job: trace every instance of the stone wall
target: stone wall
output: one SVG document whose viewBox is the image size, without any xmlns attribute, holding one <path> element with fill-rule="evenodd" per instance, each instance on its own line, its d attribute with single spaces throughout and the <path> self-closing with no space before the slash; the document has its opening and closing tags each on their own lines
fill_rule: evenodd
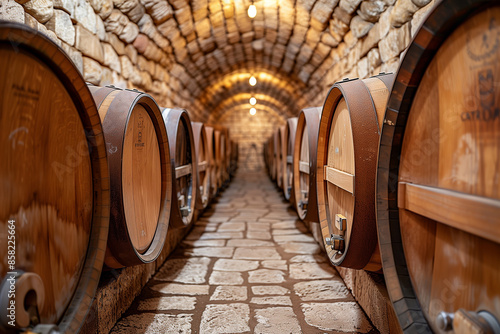
<svg viewBox="0 0 500 334">
<path fill-rule="evenodd" d="M 253 19 L 247 18 L 246 9 L 251 1 L 205 0 L 3 0 L 0 4 L 0 18 L 24 23 L 47 35 L 65 50 L 88 82 L 98 85 L 113 85 L 124 88 L 135 88 L 150 93 L 161 106 L 186 108 L 195 121 L 219 122 L 219 116 L 209 118 L 214 110 L 219 109 L 219 114 L 238 113 L 248 101 L 242 98 L 232 103 L 226 102 L 243 92 L 263 94 L 270 98 L 268 106 L 283 118 L 297 115 L 303 107 L 321 105 L 331 84 L 346 77 L 367 77 L 378 73 L 396 71 L 402 54 L 434 0 L 285 0 L 254 0 L 258 15 Z M 250 73 L 262 74 L 256 87 L 250 87 L 247 82 Z"/>
</svg>

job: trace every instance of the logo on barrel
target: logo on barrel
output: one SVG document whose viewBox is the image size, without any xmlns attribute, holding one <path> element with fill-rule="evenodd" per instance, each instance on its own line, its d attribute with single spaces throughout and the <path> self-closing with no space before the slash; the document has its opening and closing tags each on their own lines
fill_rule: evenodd
<svg viewBox="0 0 500 334">
<path fill-rule="evenodd" d="M 495 55 L 500 45 L 500 40 L 499 35 L 500 31 L 497 24 L 495 18 L 491 18 L 489 22 L 488 29 L 484 29 L 479 35 L 472 35 L 473 33 L 477 34 L 476 30 L 468 32 L 467 37 L 467 52 L 470 58 L 476 61 L 485 61 L 490 57 Z"/>
<path fill-rule="evenodd" d="M 500 118 L 500 109 L 495 107 L 495 82 L 493 73 L 492 69 L 487 69 L 478 72 L 478 75 L 479 105 L 477 110 L 470 111 L 466 111 L 461 114 L 462 121 L 493 121 Z"/>
<path fill-rule="evenodd" d="M 142 141 L 142 137 L 144 129 L 144 118 L 141 113 L 141 115 L 139 115 L 137 125 L 138 132 L 137 133 L 137 139 L 135 143 L 135 147 L 138 149 L 142 149 L 145 145 L 146 144 Z"/>
</svg>

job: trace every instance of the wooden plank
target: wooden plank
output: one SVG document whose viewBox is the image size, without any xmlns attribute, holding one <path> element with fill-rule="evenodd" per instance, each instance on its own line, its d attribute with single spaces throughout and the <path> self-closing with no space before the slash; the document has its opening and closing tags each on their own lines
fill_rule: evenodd
<svg viewBox="0 0 500 334">
<path fill-rule="evenodd" d="M 198 172 L 202 172 L 206 170 L 207 166 L 207 161 L 203 161 L 199 163 L 198 166 Z"/>
<path fill-rule="evenodd" d="M 286 160 L 288 164 L 293 164 L 293 157 L 292 155 L 288 155 Z"/>
<path fill-rule="evenodd" d="M 310 172 L 309 166 L 308 162 L 300 161 L 299 162 L 299 168 L 300 172 L 307 174 L 311 173 Z"/>
<path fill-rule="evenodd" d="M 500 201 L 492 199 L 439 188 L 400 182 L 398 186 L 398 207 L 405 209 L 455 228 L 469 233 L 495 242 L 500 244 L 500 230 L 498 227 L 500 224 Z"/>
<path fill-rule="evenodd" d="M 325 180 L 339 187 L 352 194 L 354 193 L 354 175 L 350 174 L 328 166 L 324 166 L 324 176 Z"/>
<path fill-rule="evenodd" d="M 192 168 L 191 164 L 189 164 L 185 165 L 179 166 L 175 168 L 176 178 L 179 178 L 187 175 L 192 173 Z"/>
</svg>

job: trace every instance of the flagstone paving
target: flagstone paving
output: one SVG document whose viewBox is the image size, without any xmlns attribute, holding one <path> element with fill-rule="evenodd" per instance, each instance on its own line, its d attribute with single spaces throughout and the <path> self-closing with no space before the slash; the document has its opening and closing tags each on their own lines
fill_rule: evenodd
<svg viewBox="0 0 500 334">
<path fill-rule="evenodd" d="M 240 171 L 230 184 L 199 219 L 190 233 L 171 255 L 159 271 L 150 281 L 112 330 L 112 334 L 147 333 L 198 333 L 202 334 L 241 333 L 266 333 L 270 334 L 299 333 L 379 333 L 372 326 L 336 271 L 332 266 L 303 224 L 275 186 L 264 173 L 246 174 Z"/>
</svg>

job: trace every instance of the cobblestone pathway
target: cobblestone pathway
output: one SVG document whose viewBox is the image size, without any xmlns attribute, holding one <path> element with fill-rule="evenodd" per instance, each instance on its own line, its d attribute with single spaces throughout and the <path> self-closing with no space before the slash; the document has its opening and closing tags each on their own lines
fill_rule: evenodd
<svg viewBox="0 0 500 334">
<path fill-rule="evenodd" d="M 332 268 L 309 232 L 264 173 L 246 174 L 239 171 L 232 183 L 199 219 L 191 232 L 146 286 L 111 332 L 115 334 L 144 333 L 307 333 L 378 333 L 371 325 L 335 270 Z"/>
</svg>

